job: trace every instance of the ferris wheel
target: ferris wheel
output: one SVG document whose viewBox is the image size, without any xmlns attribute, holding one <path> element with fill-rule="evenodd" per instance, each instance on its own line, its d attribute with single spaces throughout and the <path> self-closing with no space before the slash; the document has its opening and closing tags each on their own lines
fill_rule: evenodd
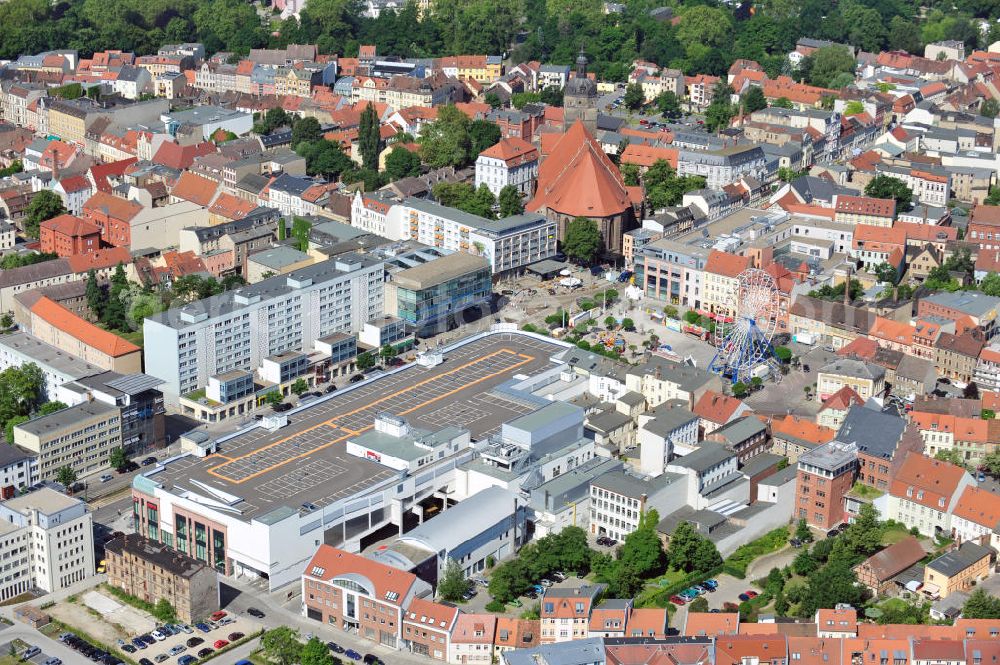
<svg viewBox="0 0 1000 665">
<path fill-rule="evenodd" d="M 730 316 L 717 320 L 714 340 L 717 351 L 709 367 L 711 371 L 730 379 L 733 383 L 742 382 L 749 385 L 754 377 L 767 374 L 759 368 L 767 366 L 775 379 L 780 378 L 779 366 L 771 341 L 775 331 L 779 299 L 779 293 L 773 278 L 764 270 L 749 268 L 738 275 L 739 286 L 728 298 L 726 304 Z"/>
</svg>

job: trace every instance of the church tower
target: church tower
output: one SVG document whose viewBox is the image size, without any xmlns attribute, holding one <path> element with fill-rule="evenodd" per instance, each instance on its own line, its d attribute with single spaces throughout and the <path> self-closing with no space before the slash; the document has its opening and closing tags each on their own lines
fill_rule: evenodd
<svg viewBox="0 0 1000 665">
<path fill-rule="evenodd" d="M 598 95 L 596 83 L 588 77 L 586 71 L 588 62 L 582 47 L 576 62 L 576 69 L 575 76 L 568 81 L 564 90 L 564 130 L 568 130 L 578 119 L 582 121 L 585 128 L 592 134 L 596 133 Z"/>
</svg>

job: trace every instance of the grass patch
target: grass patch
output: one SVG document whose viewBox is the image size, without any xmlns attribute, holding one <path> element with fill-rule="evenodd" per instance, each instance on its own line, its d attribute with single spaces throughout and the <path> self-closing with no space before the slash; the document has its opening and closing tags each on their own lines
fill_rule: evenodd
<svg viewBox="0 0 1000 665">
<path fill-rule="evenodd" d="M 676 583 L 687 576 L 683 571 L 670 569 L 659 577 L 654 579 L 647 583 L 649 585 L 653 585 L 662 588 Z"/>
<path fill-rule="evenodd" d="M 901 526 L 899 527 L 895 527 L 887 528 L 884 533 L 881 541 L 884 546 L 887 546 L 895 544 L 909 537 L 910 533 L 905 527 Z"/>
<path fill-rule="evenodd" d="M 884 492 L 857 481 L 847 495 L 850 496 L 869 501 L 876 499 L 882 496 Z"/>
<path fill-rule="evenodd" d="M 17 604 L 35 599 L 36 597 L 35 595 L 29 592 L 26 592 L 1 603 L 0 602 L 0 606 L 7 606 Z"/>
<path fill-rule="evenodd" d="M 789 534 L 788 527 L 780 527 L 751 542 L 741 546 L 724 562 L 722 571 L 740 579 L 745 578 L 748 567 L 755 560 L 765 555 L 778 551 L 787 545 Z"/>
</svg>

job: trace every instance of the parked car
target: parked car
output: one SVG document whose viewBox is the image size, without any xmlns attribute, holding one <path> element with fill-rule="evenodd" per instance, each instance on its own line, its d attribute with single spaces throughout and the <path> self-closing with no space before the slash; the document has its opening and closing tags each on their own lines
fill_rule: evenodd
<svg viewBox="0 0 1000 665">
<path fill-rule="evenodd" d="M 152 661 L 147 658 L 142 658 L 138 661 L 138 665 L 154 665 Z"/>
<path fill-rule="evenodd" d="M 258 618 L 264 618 L 266 613 L 254 607 L 247 608 L 247 614 L 253 617 Z"/>
<path fill-rule="evenodd" d="M 279 402 L 281 403 L 273 404 L 272 409 L 276 412 L 284 412 L 289 410 L 292 408 L 292 404 L 285 402 Z"/>
<path fill-rule="evenodd" d="M 792 538 L 789 540 L 789 544 L 794 548 L 798 548 L 802 547 L 802 541 L 796 538 Z"/>
<path fill-rule="evenodd" d="M 751 599 L 755 598 L 759 595 L 757 591 L 749 590 L 745 592 L 747 596 Z"/>
<path fill-rule="evenodd" d="M 154 657 L 154 663 L 160 663 L 164 662 L 171 657 L 166 653 L 160 653 Z"/>
<path fill-rule="evenodd" d="M 193 665 L 197 661 L 197 657 L 188 654 L 181 656 L 178 660 L 178 665 Z M 200 651 L 198 654 L 198 658 L 204 657 Z"/>
<path fill-rule="evenodd" d="M 102 474 L 99 478 L 99 479 L 101 483 L 105 483 L 111 481 L 114 477 L 110 474 Z"/>
<path fill-rule="evenodd" d="M 244 633 L 238 631 L 229 634 L 227 639 L 231 642 L 235 642 L 244 638 L 245 637 Z"/>
<path fill-rule="evenodd" d="M 167 635 L 159 630 L 153 630 L 150 634 L 157 642 L 166 640 Z"/>
<path fill-rule="evenodd" d="M 542 578 L 539 583 L 544 587 L 547 588 L 553 586 L 553 582 L 547 578 Z"/>
<path fill-rule="evenodd" d="M 328 649 L 333 652 L 339 654 L 344 653 L 345 649 L 336 643 L 331 641 L 327 643 Z"/>
<path fill-rule="evenodd" d="M 194 627 L 202 633 L 209 633 L 211 629 L 206 623 L 200 622 L 196 623 Z"/>
<path fill-rule="evenodd" d="M 361 660 L 362 656 L 360 653 L 352 649 L 346 650 L 344 655 L 353 660 Z"/>
<path fill-rule="evenodd" d="M 679 595 L 674 595 L 670 597 L 670 602 L 676 605 L 681 606 L 685 605 L 687 601 Z"/>
<path fill-rule="evenodd" d="M 29 646 L 21 655 L 22 660 L 27 660 L 41 653 L 41 649 L 36 646 Z"/>
<path fill-rule="evenodd" d="M 235 623 L 235 619 L 231 617 L 225 617 L 220 620 L 215 623 L 217 623 L 217 627 L 221 627 L 229 625 Z"/>
<path fill-rule="evenodd" d="M 147 647 L 146 643 L 142 640 L 137 637 L 132 639 L 131 642 L 137 649 L 146 649 Z"/>
<path fill-rule="evenodd" d="M 338 387 L 334 384 L 330 384 L 323 392 L 328 394 L 336 391 Z"/>
<path fill-rule="evenodd" d="M 196 647 L 204 643 L 204 639 L 195 635 L 194 637 L 188 638 L 186 642 L 186 646 L 192 648 Z"/>
<path fill-rule="evenodd" d="M 44 661 L 43 665 L 62 665 L 62 660 L 57 657 L 51 657 Z"/>
<path fill-rule="evenodd" d="M 189 625 L 185 624 L 178 624 L 177 627 L 180 631 L 186 634 L 192 634 L 193 630 Z"/>
<path fill-rule="evenodd" d="M 214 649 L 210 647 L 201 648 L 197 653 L 198 658 L 205 658 L 209 656 L 214 653 Z"/>
<path fill-rule="evenodd" d="M 739 593 L 738 599 L 743 602 L 749 601 L 750 597 L 745 593 L 741 593 L 740 595 Z"/>
<path fill-rule="evenodd" d="M 712 591 L 714 591 L 718 588 L 718 584 L 717 580 L 713 579 L 707 579 L 702 584 L 707 587 Z"/>
<path fill-rule="evenodd" d="M 352 376 L 349 380 L 350 383 L 356 383 L 364 380 L 365 376 L 362 374 L 359 374 Z"/>
<path fill-rule="evenodd" d="M 219 639 L 214 642 L 213 647 L 216 649 L 221 649 L 228 646 L 229 642 L 223 639 Z"/>
<path fill-rule="evenodd" d="M 173 656 L 182 653 L 188 649 L 185 645 L 175 645 L 168 651 L 169 655 Z"/>
<path fill-rule="evenodd" d="M 558 582 L 564 582 L 567 578 L 567 576 L 562 572 L 557 572 L 559 571 L 552 573 L 552 577 Z"/>
<path fill-rule="evenodd" d="M 131 654 L 135 653 L 137 651 L 136 647 L 131 644 L 125 644 L 120 647 L 123 652 Z"/>
</svg>

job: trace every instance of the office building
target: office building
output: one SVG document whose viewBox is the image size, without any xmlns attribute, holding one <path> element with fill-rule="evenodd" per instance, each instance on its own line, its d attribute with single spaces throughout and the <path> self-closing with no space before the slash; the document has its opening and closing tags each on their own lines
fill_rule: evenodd
<svg viewBox="0 0 1000 665">
<path fill-rule="evenodd" d="M 113 539 L 105 545 L 108 581 L 109 585 L 154 606 L 161 598 L 167 600 L 174 609 L 179 620 L 186 623 L 192 623 L 203 619 L 220 607 L 220 589 L 218 573 L 201 561 L 137 534 L 127 534 Z"/>
<path fill-rule="evenodd" d="M 20 424 L 13 428 L 14 443 L 38 456 L 38 475 L 41 480 L 54 480 L 59 469 L 68 465 L 79 476 L 108 468 L 111 449 L 122 445 L 121 412 L 117 406 L 96 401 L 82 403 Z"/>
<path fill-rule="evenodd" d="M 37 482 L 37 457 L 28 451 L 15 445 L 2 445 L 0 449 L 0 495 L 4 498 L 12 498 L 17 490 L 33 485 Z"/>
<path fill-rule="evenodd" d="M 22 331 L 16 331 L 0 336 L 0 371 L 12 367 L 21 367 L 31 362 L 41 369 L 44 379 L 44 396 L 49 400 L 56 399 L 58 389 L 61 385 L 103 372 L 102 368 L 50 345 Z"/>
<path fill-rule="evenodd" d="M 434 332 L 462 323 L 460 316 L 467 309 L 481 307 L 489 303 L 492 292 L 491 270 L 488 261 L 482 257 L 456 252 L 390 274 L 385 286 L 385 309 L 387 314 L 397 316 L 421 333 L 425 331 Z"/>
<path fill-rule="evenodd" d="M 92 515 L 83 501 L 67 496 L 47 486 L 38 490 L 0 503 L 0 560 L 5 574 L 0 582 L 0 599 L 7 600 L 34 588 L 49 593 L 59 591 L 92 575 L 94 571 L 93 524 Z"/>
<path fill-rule="evenodd" d="M 210 377 L 234 370 L 255 370 L 269 356 L 290 350 L 309 349 L 317 339 L 339 332 L 359 332 L 365 323 L 383 314 L 383 289 L 384 271 L 382 262 L 355 254 L 347 254 L 296 271 L 160 313 L 146 319 L 144 325 L 146 372 L 166 382 L 162 388 L 166 401 L 176 404 L 180 396 L 188 394 L 207 384 Z"/>
<path fill-rule="evenodd" d="M 797 519 L 805 519 L 809 525 L 825 530 L 834 527 L 846 520 L 843 498 L 852 487 L 857 467 L 857 445 L 833 441 L 806 452 L 799 457 L 796 493 L 795 515 Z"/>
</svg>

